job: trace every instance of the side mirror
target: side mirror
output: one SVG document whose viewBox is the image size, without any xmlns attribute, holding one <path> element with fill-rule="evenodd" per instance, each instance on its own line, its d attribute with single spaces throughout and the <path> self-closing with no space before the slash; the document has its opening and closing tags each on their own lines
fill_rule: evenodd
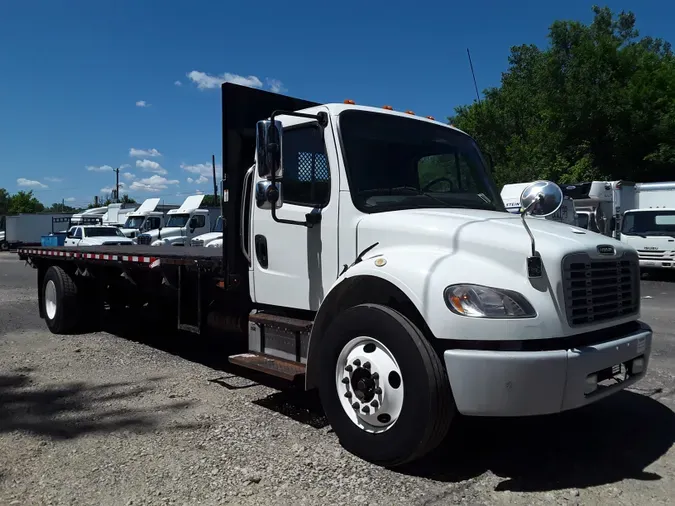
<svg viewBox="0 0 675 506">
<path fill-rule="evenodd" d="M 271 181 L 259 181 L 256 185 L 255 195 L 256 205 L 260 208 L 270 210 L 273 206 L 277 209 L 281 208 L 283 203 L 282 184 L 281 182 L 275 182 L 274 187 Z"/>
<path fill-rule="evenodd" d="M 562 191 L 558 185 L 550 181 L 541 180 L 543 181 L 536 181 L 526 187 L 520 195 L 521 214 L 528 214 L 545 217 L 553 214 L 560 208 L 563 202 L 563 195 Z"/>
<path fill-rule="evenodd" d="M 256 147 L 258 170 L 258 174 L 260 178 L 269 179 L 274 175 L 275 179 L 280 179 L 283 177 L 282 156 L 282 147 L 283 127 L 280 121 L 261 120 L 257 122 L 256 129 Z"/>
</svg>

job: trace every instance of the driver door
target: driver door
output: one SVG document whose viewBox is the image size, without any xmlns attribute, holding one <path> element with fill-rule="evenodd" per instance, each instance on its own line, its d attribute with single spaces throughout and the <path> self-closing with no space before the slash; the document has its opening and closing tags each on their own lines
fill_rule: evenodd
<svg viewBox="0 0 675 506">
<path fill-rule="evenodd" d="M 255 185 L 263 180 L 258 177 L 257 170 L 253 172 L 253 190 L 249 193 L 252 212 L 251 232 L 248 238 L 252 273 L 251 294 L 256 303 L 310 310 L 317 310 L 327 292 L 338 277 L 339 270 L 338 247 L 338 223 L 339 171 L 333 131 L 329 126 L 322 131 L 315 122 L 302 118 L 284 116 L 275 118 L 283 122 L 283 167 L 282 192 L 283 204 L 276 212 L 277 218 L 305 222 L 307 213 L 319 213 L 322 221 L 312 227 L 275 222 L 270 211 L 259 206 L 255 198 Z M 313 113 L 326 109 L 319 107 L 309 110 Z"/>
<path fill-rule="evenodd" d="M 64 242 L 64 246 L 78 246 L 82 239 L 82 229 L 79 227 L 72 227 L 68 232 L 67 236 Z"/>
</svg>

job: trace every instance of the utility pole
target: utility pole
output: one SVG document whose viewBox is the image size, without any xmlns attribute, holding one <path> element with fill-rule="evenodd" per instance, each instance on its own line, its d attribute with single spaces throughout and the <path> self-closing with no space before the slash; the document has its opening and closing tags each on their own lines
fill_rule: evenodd
<svg viewBox="0 0 675 506">
<path fill-rule="evenodd" d="M 63 213 L 65 209 L 65 199 L 62 198 L 62 207 L 61 212 Z"/>
<path fill-rule="evenodd" d="M 469 48 L 467 48 L 467 53 L 470 65 L 470 67 L 473 79 L 475 91 L 479 105 L 481 104 L 481 101 L 477 86 L 474 70 L 470 53 Z"/>
<path fill-rule="evenodd" d="M 217 205 L 219 200 L 218 199 L 218 192 L 216 178 L 216 177 L 215 154 L 212 154 L 212 175 L 213 179 L 214 199 L 214 205 Z"/>
<path fill-rule="evenodd" d="M 119 202 L 119 168 L 115 168 L 117 169 L 112 169 L 115 171 L 116 175 L 116 184 L 115 199 L 118 204 Z"/>
</svg>

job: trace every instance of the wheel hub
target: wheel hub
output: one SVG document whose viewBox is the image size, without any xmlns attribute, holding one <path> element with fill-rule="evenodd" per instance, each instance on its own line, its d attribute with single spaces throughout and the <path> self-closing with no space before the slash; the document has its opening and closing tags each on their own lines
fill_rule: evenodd
<svg viewBox="0 0 675 506">
<path fill-rule="evenodd" d="M 368 403 L 372 401 L 375 396 L 375 389 L 377 385 L 370 372 L 363 367 L 359 367 L 353 372 L 351 380 L 351 386 L 357 399 L 362 402 Z"/>
<path fill-rule="evenodd" d="M 352 339 L 343 349 L 338 358 L 336 374 L 336 385 L 342 406 L 349 417 L 356 425 L 369 432 L 382 432 L 391 427 L 400 416 L 403 402 L 403 388 L 401 372 L 397 362 L 389 350 L 381 342 L 366 336 Z M 397 378 L 398 381 L 391 382 L 391 378 Z"/>
</svg>

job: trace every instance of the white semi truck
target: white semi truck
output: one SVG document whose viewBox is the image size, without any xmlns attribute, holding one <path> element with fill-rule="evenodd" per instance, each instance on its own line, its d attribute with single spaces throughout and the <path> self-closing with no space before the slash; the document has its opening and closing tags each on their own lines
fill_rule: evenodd
<svg viewBox="0 0 675 506">
<path fill-rule="evenodd" d="M 223 219 L 221 215 L 216 220 L 215 224 L 210 232 L 194 237 L 190 243 L 191 246 L 206 247 L 222 247 L 223 229 Z"/>
<path fill-rule="evenodd" d="M 139 235 L 136 243 L 143 245 L 161 246 L 165 245 L 178 246 L 189 246 L 192 238 L 211 231 L 212 228 L 221 212 L 221 208 L 200 208 L 205 195 L 194 195 L 186 198 L 178 209 L 171 209 L 166 213 L 165 226 Z"/>
<path fill-rule="evenodd" d="M 624 212 L 620 240 L 638 250 L 641 269 L 675 269 L 675 182 L 656 182 L 654 183 L 637 183 L 636 188 L 636 195 L 637 205 L 635 209 Z"/>
<path fill-rule="evenodd" d="M 561 185 L 564 195 L 573 199 L 577 214 L 578 226 L 619 240 L 623 213 L 627 210 L 636 208 L 636 183 L 625 181 L 593 181 Z"/>
<path fill-rule="evenodd" d="M 165 226 L 165 213 L 169 210 L 178 208 L 178 205 L 163 205 L 159 207 L 160 198 L 149 198 L 144 201 L 139 208 L 127 214 L 125 223 L 121 227 L 122 232 L 126 237 L 135 238 L 137 235 L 159 229 Z"/>
<path fill-rule="evenodd" d="M 371 462 L 392 467 L 421 458 L 443 441 L 458 414 L 485 416 L 522 416 L 555 413 L 583 406 L 616 393 L 644 377 L 648 367 L 653 332 L 640 319 L 639 265 L 636 251 L 625 243 L 561 223 L 531 217 L 555 214 L 563 201 L 558 185 L 536 181 L 521 196 L 522 215 L 507 213 L 477 144 L 469 135 L 449 125 L 409 113 L 345 103 L 319 104 L 227 83 L 222 85 L 224 247 L 110 246 L 79 248 L 22 248 L 18 255 L 36 268 L 40 315 L 54 334 L 65 334 L 97 325 L 106 302 L 130 298 L 174 321 L 179 329 L 199 334 L 211 328 L 242 350 L 228 358 L 239 366 L 302 383 L 306 389 L 317 389 L 328 420 L 345 449 Z M 187 225 L 193 214 L 178 212 Z M 641 416 L 627 410 L 622 416 Z"/>
</svg>

